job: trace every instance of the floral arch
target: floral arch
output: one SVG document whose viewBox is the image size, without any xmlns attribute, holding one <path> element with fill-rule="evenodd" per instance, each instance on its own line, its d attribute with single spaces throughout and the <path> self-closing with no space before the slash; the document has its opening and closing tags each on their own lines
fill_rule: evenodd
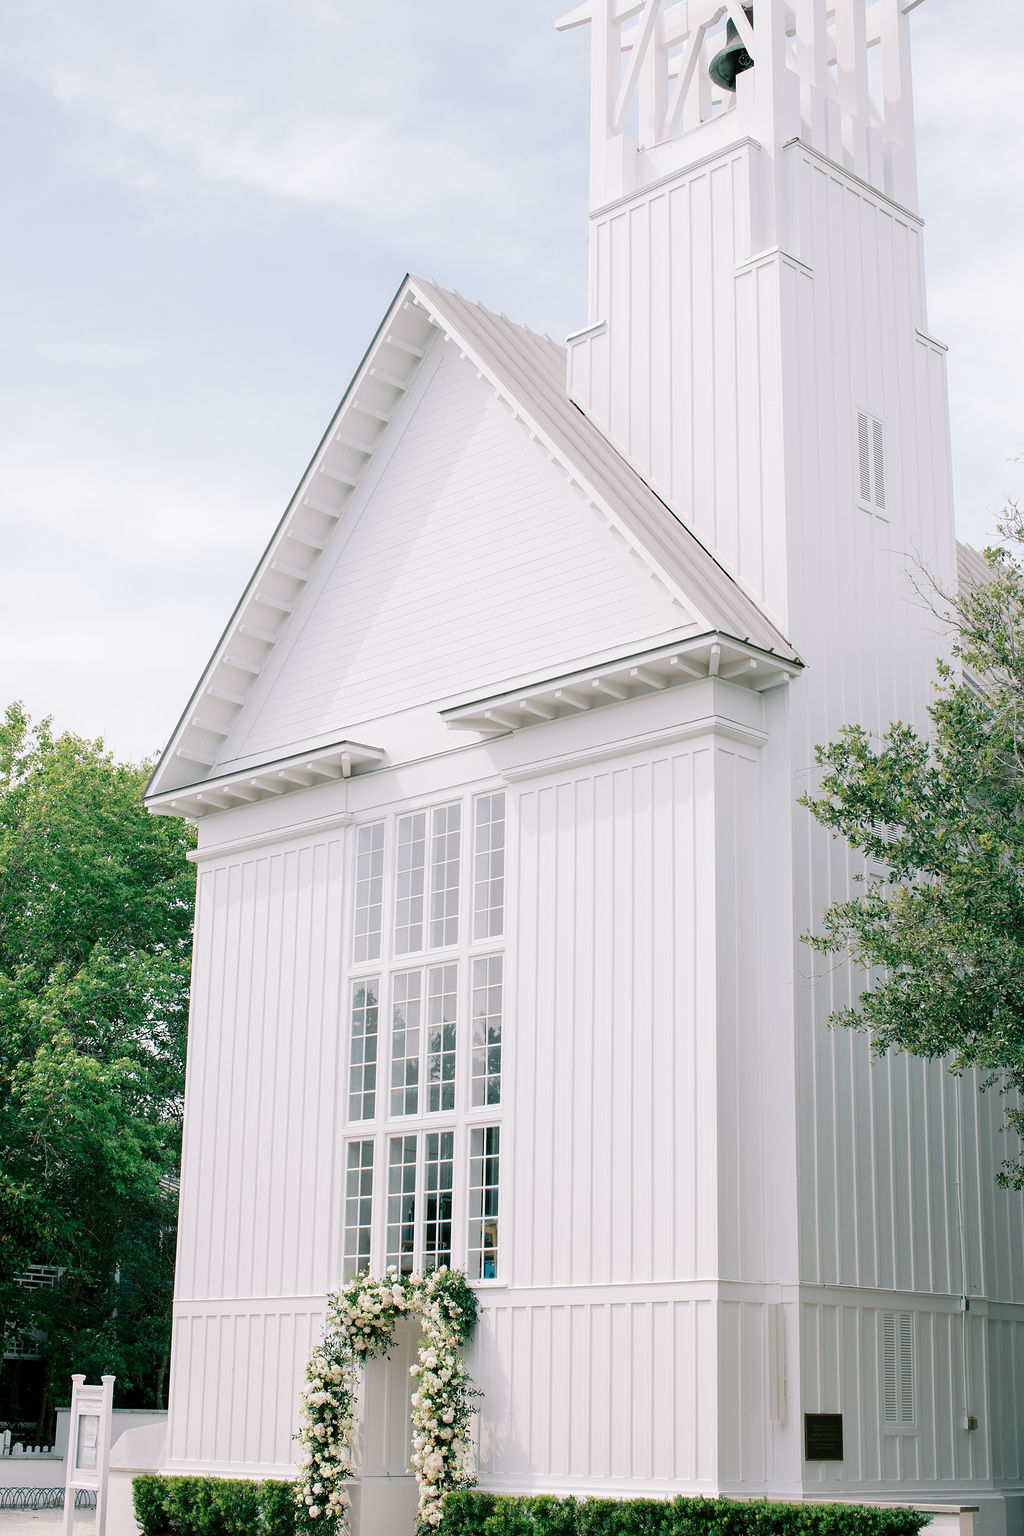
<svg viewBox="0 0 1024 1536">
<path fill-rule="evenodd" d="M 443 1493 L 475 1482 L 470 1435 L 473 1401 L 479 1395 L 461 1361 L 460 1348 L 471 1336 L 477 1320 L 478 1301 L 462 1272 L 442 1266 L 423 1275 L 400 1275 L 393 1266 L 382 1279 L 362 1273 L 329 1297 L 324 1339 L 311 1353 L 303 1389 L 299 1438 L 301 1449 L 297 1493 L 300 1528 L 321 1536 L 339 1536 L 348 1529 L 349 1492 L 345 1484 L 352 1479 L 352 1436 L 360 1362 L 389 1355 L 398 1319 L 408 1314 L 419 1317 L 423 1329 L 416 1363 L 409 1370 L 416 1386 L 410 1398 L 413 1436 L 412 1466 L 418 1483 L 420 1529 L 428 1530 L 440 1523 Z"/>
</svg>

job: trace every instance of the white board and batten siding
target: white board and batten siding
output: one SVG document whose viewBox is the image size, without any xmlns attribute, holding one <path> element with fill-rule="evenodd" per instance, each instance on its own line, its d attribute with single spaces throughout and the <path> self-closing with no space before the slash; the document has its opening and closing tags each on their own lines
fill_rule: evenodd
<svg viewBox="0 0 1024 1536">
<path fill-rule="evenodd" d="M 756 841 L 763 700 L 710 682 L 693 691 L 629 706 L 475 749 L 463 770 L 468 788 L 506 777 L 512 863 L 508 883 L 509 1025 L 502 1204 L 502 1286 L 480 1290 L 485 1313 L 473 1362 L 486 1394 L 481 1430 L 482 1468 L 514 1483 L 540 1477 L 610 1489 L 640 1475 L 667 1489 L 682 1478 L 712 1487 L 719 1427 L 674 1388 L 683 1361 L 700 1373 L 702 1403 L 715 1401 L 730 1334 L 719 1318 L 714 1280 L 726 1251 L 760 1280 L 764 1274 L 757 1191 L 744 1202 L 717 1187 L 721 1138 L 763 1134 L 759 1114 L 739 1125 L 733 1097 L 744 1060 L 747 1098 L 756 1093 L 757 989 L 739 975 L 734 956 L 756 946 L 757 912 L 736 864 L 739 846 Z M 345 980 L 355 827 L 320 836 L 282 831 L 280 844 L 218 855 L 213 843 L 201 863 L 199 942 L 215 963 L 196 996 L 184 1186 L 194 1216 L 182 1241 L 177 1302 L 171 1466 L 196 1466 L 213 1417 L 222 1425 L 215 1462 L 222 1468 L 285 1466 L 293 1424 L 256 1404 L 252 1373 L 265 1351 L 274 1373 L 298 1383 L 327 1289 L 341 1279 L 342 1143 L 358 1130 L 345 1122 Z M 367 1463 L 397 1474 L 393 1386 L 373 1388 L 377 1404 L 364 1438 Z M 386 774 L 356 782 L 356 824 L 393 805 L 398 785 Z M 757 1308 L 735 1308 L 744 1339 L 734 1370 L 748 1388 L 761 1356 Z M 578 742 L 588 766 L 538 773 L 536 754 Z M 725 739 L 708 722 L 711 696 L 729 721 Z M 656 742 L 638 752 L 629 737 L 639 724 Z M 750 1159 L 737 1148 L 721 1161 L 735 1172 Z M 701 891 L 723 881 L 722 902 L 703 902 Z M 305 939 L 290 953 L 282 937 L 299 927 Z M 593 1403 L 587 1428 L 579 1418 L 580 1392 Z M 320 803 L 345 791 L 332 785 L 316 792 Z"/>
<path fill-rule="evenodd" d="M 374 1267 L 392 1250 L 380 1201 L 404 1110 L 351 1099 L 353 991 L 380 970 L 382 1099 L 396 976 L 451 965 L 464 1003 L 480 958 L 503 965 L 501 1102 L 472 1100 L 464 1043 L 449 1128 L 463 1156 L 484 1127 L 501 1134 L 498 1272 L 480 1278 L 481 1322 L 470 1365 L 483 1391 L 479 1462 L 485 1487 L 618 1493 L 692 1491 L 1002 1500 L 1024 1492 L 1024 1209 L 993 1182 L 1004 1154 L 999 1100 L 929 1064 L 897 1058 L 872 1065 L 864 1037 L 826 1029 L 827 1014 L 856 996 L 849 969 L 818 963 L 800 939 L 862 870 L 795 802 L 814 782 L 814 747 L 854 721 L 877 733 L 896 717 L 924 723 L 935 659 L 947 642 L 908 580 L 916 560 L 945 584 L 955 572 L 943 349 L 927 332 L 906 66 L 907 12 L 896 0 L 805 0 L 793 10 L 760 0 L 753 25 L 761 62 L 740 79 L 735 112 L 698 82 L 669 131 L 645 150 L 624 136 L 672 97 L 670 45 L 656 27 L 725 26 L 719 6 L 597 8 L 590 327 L 569 343 L 569 393 L 624 456 L 753 598 L 807 666 L 790 687 L 759 694 L 710 677 L 482 740 L 450 733 L 439 712 L 715 627 L 650 561 L 612 531 L 622 461 L 584 435 L 572 439 L 585 463 L 576 477 L 466 348 L 435 334 L 364 467 L 213 766 L 222 774 L 349 738 L 376 749 L 373 770 L 204 818 L 172 1388 L 171 1468 L 282 1473 L 291 1463 L 302 1366 L 346 1257 L 367 1244 Z M 505 795 L 505 925 L 369 960 L 353 949 L 357 849 L 369 825 L 384 828 L 384 923 L 391 921 L 402 819 L 457 806 L 466 835 L 480 797 Z M 361 1449 L 370 1529 L 408 1464 L 404 1335 L 394 1364 L 368 1372 Z M 345 1225 L 347 1150 L 358 1142 L 375 1158 L 373 1234 Z M 844 1462 L 804 1461 L 803 1413 L 843 1414 Z M 458 300 L 450 313 L 527 368 L 540 354 Z M 455 1172 L 452 1262 L 471 1255 L 468 1176 Z M 887 100 L 869 115 L 868 29 L 879 27 Z M 418 1108 L 407 1123 L 421 1169 L 432 1120 Z M 640 91 L 635 116 L 601 92 Z M 464 844 L 462 912 L 473 900 Z M 604 465 L 606 503 L 587 479 Z"/>
</svg>

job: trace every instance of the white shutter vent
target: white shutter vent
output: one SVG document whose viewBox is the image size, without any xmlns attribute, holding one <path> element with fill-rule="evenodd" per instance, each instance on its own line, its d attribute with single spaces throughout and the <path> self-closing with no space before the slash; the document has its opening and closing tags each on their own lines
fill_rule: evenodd
<svg viewBox="0 0 1024 1536">
<path fill-rule="evenodd" d="M 883 1403 L 884 1423 L 886 1428 L 906 1428 L 916 1424 L 913 1314 L 908 1312 L 884 1312 L 882 1316 L 883 1334 Z"/>
<path fill-rule="evenodd" d="M 886 511 L 886 501 L 885 427 L 882 422 L 864 412 L 857 411 L 857 420 L 859 484 L 859 498 L 862 504 L 879 511 Z"/>
</svg>

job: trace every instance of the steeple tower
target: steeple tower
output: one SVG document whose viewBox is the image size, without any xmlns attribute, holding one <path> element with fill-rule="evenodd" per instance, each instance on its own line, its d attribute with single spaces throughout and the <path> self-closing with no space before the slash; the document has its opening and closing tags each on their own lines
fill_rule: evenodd
<svg viewBox="0 0 1024 1536">
<path fill-rule="evenodd" d="M 724 0 L 588 0 L 557 24 L 563 29 L 590 23 L 592 68 L 589 326 L 569 341 L 569 392 L 654 488 L 799 645 L 814 640 L 802 547 L 825 540 L 837 561 L 848 533 L 913 552 L 941 577 L 950 565 L 952 532 L 943 350 L 927 334 L 910 81 L 909 13 L 921 0 Z M 753 62 L 726 92 L 708 74 L 730 25 Z"/>
</svg>

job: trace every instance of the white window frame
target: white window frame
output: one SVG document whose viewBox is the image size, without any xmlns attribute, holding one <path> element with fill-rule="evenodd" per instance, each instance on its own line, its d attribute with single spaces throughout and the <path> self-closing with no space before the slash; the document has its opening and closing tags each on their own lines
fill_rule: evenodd
<svg viewBox="0 0 1024 1536">
<path fill-rule="evenodd" d="M 378 809 L 355 821 L 346 862 L 345 943 L 344 1096 L 342 1102 L 342 1200 L 335 1206 L 339 1242 L 332 1246 L 345 1267 L 347 1163 L 349 1144 L 374 1142 L 370 1270 L 381 1274 L 387 1262 L 389 1157 L 392 1138 L 416 1137 L 414 1244 L 415 1268 L 423 1265 L 426 1215 L 425 1155 L 428 1135 L 453 1134 L 452 1263 L 465 1268 L 469 1261 L 470 1155 L 474 1130 L 495 1127 L 502 1131 L 507 1093 L 507 1054 L 503 1054 L 500 1102 L 473 1106 L 473 982 L 477 961 L 502 960 L 502 1049 L 506 1052 L 510 978 L 504 958 L 510 896 L 508 852 L 510 804 L 505 787 L 497 785 L 436 799 L 418 799 L 387 810 Z M 453 1106 L 427 1110 L 430 974 L 449 966 L 455 967 L 456 1028 Z M 403 816 L 424 814 L 425 842 L 422 949 L 398 953 L 396 939 L 398 827 Z M 476 855 L 478 806 L 482 798 L 503 795 L 504 824 L 501 932 L 476 936 Z M 416 1112 L 392 1112 L 393 1026 L 395 981 L 399 976 L 418 973 L 422 980 Z M 432 857 L 435 812 L 459 808 L 458 940 L 446 945 L 430 946 L 435 874 Z M 357 987 L 375 984 L 378 1010 L 375 1113 L 372 1119 L 354 1120 L 349 1115 L 353 1050 L 351 1009 Z M 379 953 L 355 959 L 355 899 L 360 829 L 383 826 L 382 922 Z M 472 1280 L 474 1288 L 506 1286 L 505 1227 L 500 1214 L 496 1277 Z M 499 1212 L 507 1211 L 507 1151 L 499 1150 Z"/>
</svg>

